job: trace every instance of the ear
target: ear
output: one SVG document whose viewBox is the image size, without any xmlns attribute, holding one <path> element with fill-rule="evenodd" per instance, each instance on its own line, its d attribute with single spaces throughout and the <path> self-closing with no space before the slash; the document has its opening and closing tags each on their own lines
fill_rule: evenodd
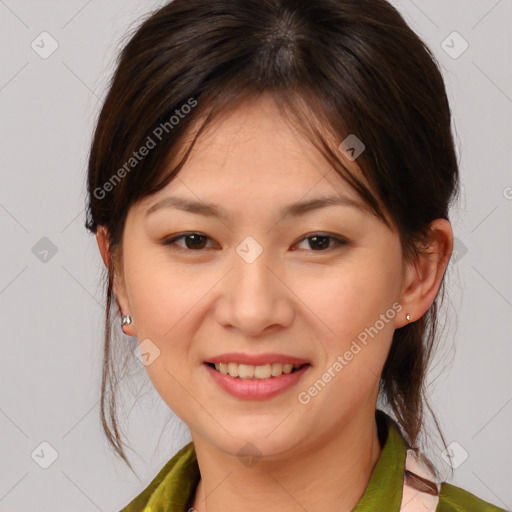
<svg viewBox="0 0 512 512">
<path fill-rule="evenodd" d="M 395 327 L 399 328 L 408 323 L 405 319 L 405 314 L 410 313 L 410 322 L 417 320 L 428 310 L 435 299 L 439 289 L 453 249 L 453 234 L 450 222 L 445 219 L 436 219 L 430 225 L 430 238 L 428 247 L 423 249 L 416 260 L 406 266 L 405 275 L 400 303 L 403 307 L 404 315 Z"/>
<path fill-rule="evenodd" d="M 112 268 L 112 272 L 114 272 L 113 291 L 120 310 L 122 314 L 132 316 L 132 323 L 122 327 L 123 332 L 130 336 L 136 336 L 136 332 L 132 314 L 129 305 L 121 266 L 121 262 L 116 260 L 115 256 L 110 249 L 110 240 L 106 226 L 99 226 L 96 233 L 96 238 L 103 261 L 107 269 L 111 268 L 111 263 L 113 264 Z"/>
</svg>

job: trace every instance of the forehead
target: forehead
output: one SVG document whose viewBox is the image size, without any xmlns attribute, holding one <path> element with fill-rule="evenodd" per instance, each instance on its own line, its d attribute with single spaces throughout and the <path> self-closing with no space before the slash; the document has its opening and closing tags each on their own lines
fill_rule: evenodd
<svg viewBox="0 0 512 512">
<path fill-rule="evenodd" d="M 319 195 L 328 196 L 338 195 L 363 204 L 358 195 L 339 175 L 290 119 L 283 116 L 270 96 L 263 96 L 242 104 L 235 109 L 213 121 L 199 136 L 184 165 L 175 179 L 151 198 L 153 202 L 167 196 L 171 193 L 199 201 L 239 205 L 249 205 L 257 200 L 258 204 L 289 203 Z M 361 174 L 354 162 L 348 162 L 341 153 L 338 158 L 361 178 Z M 199 121 L 185 140 L 184 149 L 188 147 L 199 126 Z"/>
</svg>

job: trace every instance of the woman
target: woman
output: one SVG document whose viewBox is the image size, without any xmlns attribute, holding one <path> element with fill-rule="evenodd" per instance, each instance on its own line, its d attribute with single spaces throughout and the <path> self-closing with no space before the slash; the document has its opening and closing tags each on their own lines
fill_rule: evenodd
<svg viewBox="0 0 512 512">
<path fill-rule="evenodd" d="M 436 339 L 437 313 L 454 239 L 447 212 L 458 191 L 458 169 L 450 125 L 451 117 L 444 84 L 433 55 L 385 0 L 286 0 L 175 0 L 148 17 L 123 50 L 97 124 L 90 155 L 88 178 L 88 229 L 95 233 L 108 274 L 102 405 L 103 427 L 115 450 L 128 464 L 116 418 L 115 399 L 117 341 L 112 338 L 113 322 L 120 322 L 125 334 L 138 338 L 138 355 L 159 395 L 190 429 L 192 442 L 179 451 L 124 511 L 231 510 L 381 510 L 494 511 L 500 509 L 440 479 L 439 471 L 421 452 L 419 441 L 428 400 L 423 385 Z M 376 408 L 379 397 L 387 402 L 395 418 Z"/>
</svg>

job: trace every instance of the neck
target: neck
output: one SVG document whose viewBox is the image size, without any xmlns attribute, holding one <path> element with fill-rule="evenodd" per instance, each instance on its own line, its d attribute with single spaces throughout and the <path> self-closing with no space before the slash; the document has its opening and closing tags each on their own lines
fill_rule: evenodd
<svg viewBox="0 0 512 512">
<path fill-rule="evenodd" d="M 192 433 L 201 477 L 193 502 L 193 511 L 204 512 L 222 510 L 226 512 L 243 510 L 249 512 L 265 510 L 275 510 L 295 512 L 299 509 L 329 512 L 351 511 L 363 495 L 381 452 L 377 427 L 374 414 L 352 418 L 349 424 L 336 428 L 334 432 L 326 432 L 316 443 L 301 451 L 293 450 L 278 460 L 267 460 L 263 456 L 254 466 L 246 467 L 236 458 L 211 445 L 204 438 Z"/>
</svg>

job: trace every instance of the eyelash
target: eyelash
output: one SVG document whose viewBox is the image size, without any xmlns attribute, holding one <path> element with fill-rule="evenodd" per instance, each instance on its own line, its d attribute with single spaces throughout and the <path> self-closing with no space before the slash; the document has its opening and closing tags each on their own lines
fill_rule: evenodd
<svg viewBox="0 0 512 512">
<path fill-rule="evenodd" d="M 204 248 L 200 249 L 190 249 L 179 246 L 175 243 L 177 240 L 186 238 L 193 235 L 198 235 L 201 237 L 205 237 L 209 240 L 212 240 L 208 236 L 198 232 L 189 232 L 179 235 L 170 237 L 162 240 L 161 244 L 178 252 L 201 252 L 205 250 Z M 330 252 L 334 249 L 348 245 L 348 241 L 340 237 L 339 237 L 325 233 L 317 232 L 302 238 L 296 243 L 302 243 L 302 242 L 317 236 L 327 238 L 334 241 L 334 245 L 324 250 L 310 250 L 307 252 L 315 252 L 322 253 Z"/>
</svg>

